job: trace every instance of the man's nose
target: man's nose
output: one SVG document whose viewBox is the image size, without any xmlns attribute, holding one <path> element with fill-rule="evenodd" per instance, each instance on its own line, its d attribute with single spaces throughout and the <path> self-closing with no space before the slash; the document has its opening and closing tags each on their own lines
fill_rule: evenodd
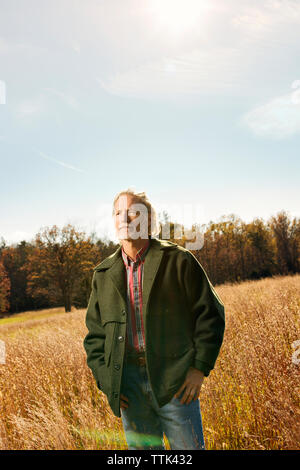
<svg viewBox="0 0 300 470">
<path fill-rule="evenodd" d="M 123 210 L 121 213 L 121 222 L 123 223 L 127 223 L 129 221 L 128 216 L 128 212 L 127 210 Z"/>
</svg>

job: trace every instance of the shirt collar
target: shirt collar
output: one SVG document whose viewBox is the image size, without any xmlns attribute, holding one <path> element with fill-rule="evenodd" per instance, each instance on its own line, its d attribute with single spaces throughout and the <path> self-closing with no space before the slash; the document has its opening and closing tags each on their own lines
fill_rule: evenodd
<svg viewBox="0 0 300 470">
<path fill-rule="evenodd" d="M 145 246 L 141 248 L 138 252 L 136 256 L 136 260 L 134 261 L 126 254 L 123 248 L 121 249 L 122 255 L 123 260 L 127 268 L 131 263 L 137 264 L 141 263 L 144 259 L 149 249 L 150 245 L 150 239 L 148 239 L 148 241 L 145 245 Z"/>
</svg>

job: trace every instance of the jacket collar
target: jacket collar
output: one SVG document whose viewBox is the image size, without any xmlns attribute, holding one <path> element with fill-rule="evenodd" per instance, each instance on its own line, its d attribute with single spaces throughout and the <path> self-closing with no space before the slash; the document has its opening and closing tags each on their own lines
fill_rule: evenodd
<svg viewBox="0 0 300 470">
<path fill-rule="evenodd" d="M 94 266 L 94 271 L 100 271 L 108 269 L 112 267 L 118 260 L 122 258 L 122 254 L 121 253 L 122 248 L 121 246 L 117 248 L 117 249 L 113 254 L 108 257 L 95 267 Z M 151 238 L 150 241 L 150 245 L 148 253 L 160 250 L 166 250 L 175 248 L 177 245 L 174 243 L 168 241 L 155 238 Z"/>
<path fill-rule="evenodd" d="M 134 260 L 131 259 L 126 253 L 122 247 L 121 251 L 122 257 L 125 265 L 126 267 L 127 268 L 133 264 L 136 266 L 142 263 L 147 253 L 150 246 L 151 239 L 148 239 L 147 243 L 140 249 L 136 255 L 136 259 Z"/>
<path fill-rule="evenodd" d="M 144 261 L 143 298 L 142 314 L 144 322 L 146 322 L 146 316 L 149 296 L 157 273 L 165 250 L 170 250 L 175 248 L 179 245 L 168 241 L 155 238 L 151 238 L 150 242 L 150 246 Z M 126 270 L 121 253 L 121 246 L 119 246 L 115 253 L 108 257 L 104 261 L 94 268 L 94 271 L 103 271 L 107 270 L 107 272 L 123 300 L 125 307 L 127 304 L 127 291 L 126 284 L 124 281 Z"/>
</svg>

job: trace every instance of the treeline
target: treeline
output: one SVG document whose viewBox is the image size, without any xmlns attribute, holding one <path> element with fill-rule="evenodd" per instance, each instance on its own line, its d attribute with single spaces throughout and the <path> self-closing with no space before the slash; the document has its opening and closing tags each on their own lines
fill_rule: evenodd
<svg viewBox="0 0 300 470">
<path fill-rule="evenodd" d="M 72 304 L 77 308 L 86 307 L 90 292 L 93 267 L 116 250 L 118 245 L 111 242 L 106 243 L 96 238 L 95 234 L 88 235 L 79 231 L 69 223 L 61 229 L 56 226 L 47 227 L 37 234 L 33 243 L 24 241 L 12 246 L 7 246 L 3 238 L 0 247 L 0 314 L 12 313 L 64 305 L 66 311 L 71 311 Z"/>
<path fill-rule="evenodd" d="M 56 226 L 44 229 L 36 235 L 34 242 L 22 241 L 16 245 L 7 246 L 3 237 L 0 246 L 0 314 L 5 314 L 64 305 L 66 311 L 70 311 L 73 306 L 77 308 L 86 308 L 90 293 L 93 267 L 116 250 L 119 245 L 99 239 L 95 233 L 88 235 L 69 224 L 61 229 Z M 192 252 L 205 269 L 214 285 L 227 282 L 238 282 L 248 279 L 257 279 L 278 274 L 284 275 L 298 273 L 300 269 L 300 219 L 291 217 L 283 210 L 265 222 L 258 217 L 249 223 L 245 223 L 238 217 L 234 215 L 223 217 L 217 223 L 211 222 L 200 226 L 196 224 L 191 228 L 200 230 L 204 238 L 203 248 Z M 170 221 L 168 214 L 164 212 L 159 239 L 165 226 L 170 225 L 170 240 L 184 246 L 186 241 L 193 241 L 184 238 L 174 239 L 174 223 Z"/>
</svg>

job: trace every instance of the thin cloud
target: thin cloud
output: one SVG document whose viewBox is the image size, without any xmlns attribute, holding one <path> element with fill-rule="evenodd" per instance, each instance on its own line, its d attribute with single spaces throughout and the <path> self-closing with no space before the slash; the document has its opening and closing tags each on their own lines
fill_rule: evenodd
<svg viewBox="0 0 300 470">
<path fill-rule="evenodd" d="M 39 46 L 34 45 L 26 43 L 14 43 L 0 37 L 0 55 L 22 54 L 30 54 L 45 53 L 46 49 Z"/>
<path fill-rule="evenodd" d="M 49 156 L 41 151 L 33 150 L 37 153 L 43 158 L 47 160 L 51 161 L 58 164 L 59 165 L 72 170 L 79 172 L 86 173 L 85 170 L 83 170 L 74 166 L 61 161 Z"/>
<path fill-rule="evenodd" d="M 146 99 L 184 99 L 218 95 L 245 96 L 256 95 L 269 90 L 269 80 L 273 81 L 275 89 L 278 80 L 273 80 L 271 63 L 279 63 L 282 58 L 286 59 L 286 49 L 290 55 L 298 55 L 298 44 L 295 40 L 298 34 L 300 15 L 300 6 L 298 0 L 273 0 L 245 2 L 230 0 L 222 3 L 216 0 L 211 0 L 209 9 L 192 26 L 184 31 L 180 15 L 181 4 L 176 2 L 177 7 L 169 12 L 162 2 L 155 2 L 157 15 L 151 15 L 146 7 L 137 7 L 144 2 L 136 2 L 137 14 L 128 18 L 120 39 L 118 31 L 106 31 L 108 47 L 112 46 L 112 56 L 114 60 L 114 67 L 110 70 L 101 70 L 100 86 L 108 93 L 112 95 Z M 133 48 L 131 32 L 134 28 L 136 17 L 143 26 L 143 36 L 138 47 Z M 182 6 L 182 13 L 186 15 L 190 5 L 193 12 L 193 0 Z M 170 30 L 174 27 L 172 20 L 178 25 L 178 34 L 170 35 Z M 255 88 L 252 81 L 262 78 L 261 85 Z M 122 48 L 113 47 L 122 42 Z"/>
<path fill-rule="evenodd" d="M 72 40 L 71 45 L 72 50 L 78 54 L 80 54 L 81 50 L 80 44 L 77 42 L 73 41 Z"/>
<path fill-rule="evenodd" d="M 42 96 L 38 96 L 30 100 L 25 100 L 21 102 L 17 108 L 16 113 L 18 117 L 19 118 L 23 119 L 24 118 L 29 118 L 40 115 L 42 112 L 44 108 L 44 101 Z"/>
<path fill-rule="evenodd" d="M 54 89 L 52 88 L 44 88 L 43 91 L 48 93 L 41 93 L 35 96 L 30 99 L 23 100 L 17 107 L 16 112 L 17 117 L 25 121 L 34 119 L 38 117 L 49 115 L 53 110 L 53 105 L 50 100 L 49 93 L 58 97 L 65 103 L 74 109 L 78 107 L 78 103 L 76 99 L 72 96 Z"/>
<path fill-rule="evenodd" d="M 66 103 L 73 108 L 77 108 L 78 106 L 78 101 L 72 96 L 65 93 L 52 88 L 44 88 L 44 90 L 59 97 L 60 98 Z"/>
<path fill-rule="evenodd" d="M 255 134 L 259 136 L 268 137 L 276 139 L 282 139 L 290 137 L 296 134 L 300 133 L 300 80 L 296 80 L 292 83 L 291 87 L 293 91 L 287 94 L 274 98 L 268 102 L 251 110 L 242 117 L 241 124 L 246 126 Z"/>
<path fill-rule="evenodd" d="M 242 83 L 243 77 L 243 73 L 241 68 L 236 66 L 244 57 L 237 48 L 231 47 L 217 47 L 209 50 L 196 49 L 186 54 L 175 57 L 167 57 L 157 61 L 145 64 L 137 68 L 120 73 L 107 79 L 96 79 L 102 88 L 107 92 L 114 95 L 133 97 L 139 97 L 151 99 L 156 96 L 163 98 L 184 96 L 207 95 L 209 92 L 213 94 L 236 90 L 236 87 Z"/>
</svg>

